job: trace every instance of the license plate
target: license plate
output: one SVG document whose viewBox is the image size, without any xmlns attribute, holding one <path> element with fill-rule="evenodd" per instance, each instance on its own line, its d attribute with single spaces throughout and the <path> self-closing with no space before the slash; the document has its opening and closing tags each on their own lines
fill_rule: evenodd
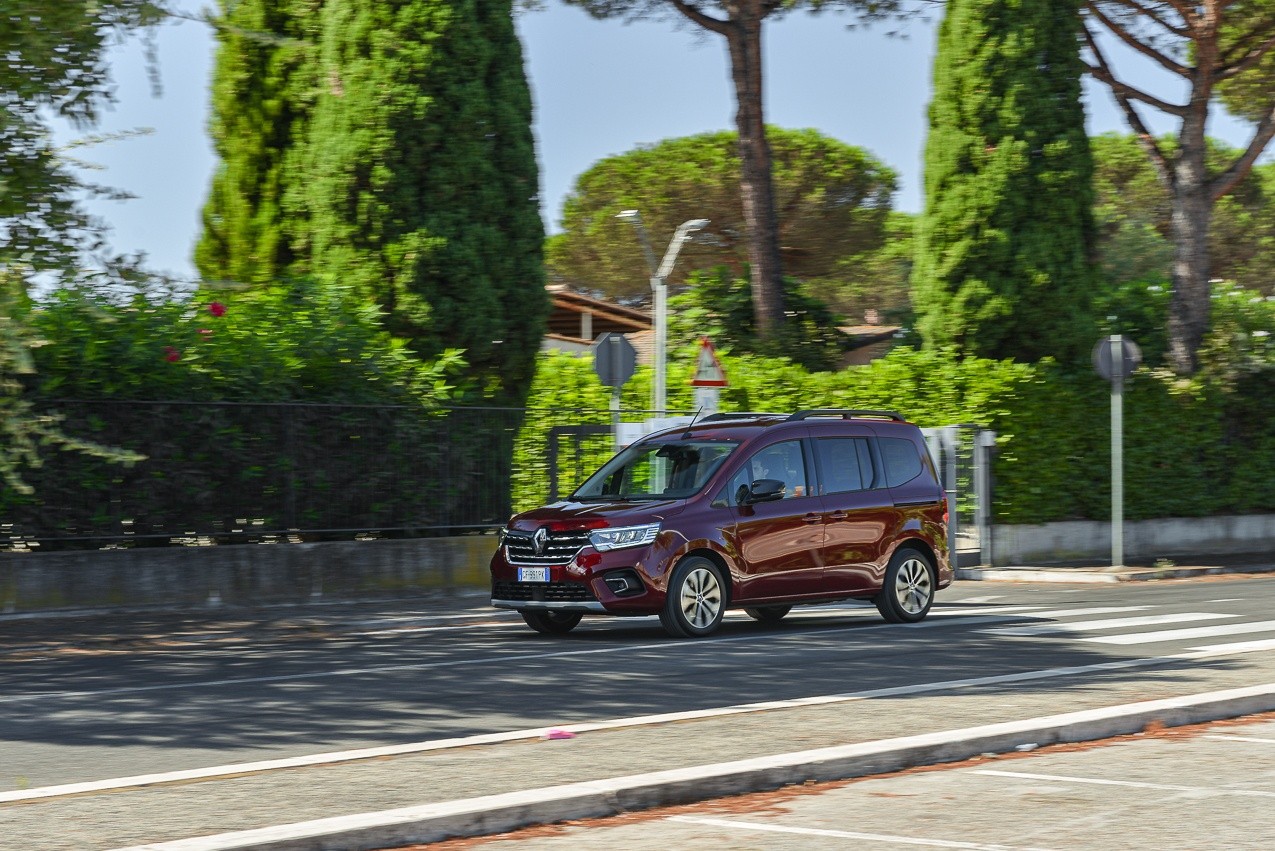
<svg viewBox="0 0 1275 851">
<path fill-rule="evenodd" d="M 549 572 L 548 568 L 542 567 L 533 567 L 531 568 L 518 568 L 518 580 L 521 582 L 549 582 Z"/>
</svg>

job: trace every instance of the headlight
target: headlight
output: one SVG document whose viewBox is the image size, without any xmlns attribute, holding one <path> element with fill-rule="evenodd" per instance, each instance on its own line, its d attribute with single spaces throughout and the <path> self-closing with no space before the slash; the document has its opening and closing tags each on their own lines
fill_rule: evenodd
<svg viewBox="0 0 1275 851">
<path fill-rule="evenodd" d="M 589 540 L 596 550 L 604 552 L 615 549 L 646 545 L 654 541 L 660 529 L 660 523 L 638 526 L 609 528 L 595 530 L 590 533 Z"/>
</svg>

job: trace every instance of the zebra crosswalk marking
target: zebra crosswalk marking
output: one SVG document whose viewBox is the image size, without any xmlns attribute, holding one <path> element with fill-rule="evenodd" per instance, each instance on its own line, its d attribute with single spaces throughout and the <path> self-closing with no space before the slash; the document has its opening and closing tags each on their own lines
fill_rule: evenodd
<svg viewBox="0 0 1275 851">
<path fill-rule="evenodd" d="M 985 633 L 1019 636 L 1039 635 L 1054 632 L 1076 632 L 1162 624 L 1224 619 L 1238 617 L 1231 614 L 1189 612 L 1171 614 L 1075 622 L 1063 622 L 981 630 Z"/>
<path fill-rule="evenodd" d="M 1249 633 L 1275 631 L 1275 620 L 1257 622 L 1217 625 L 1213 626 L 1107 636 L 1091 636 L 1080 639 L 1084 641 L 1116 645 L 1131 645 Z"/>
<path fill-rule="evenodd" d="M 1264 639 L 1250 641 L 1201 646 L 1191 648 L 1192 656 L 1196 658 L 1213 655 L 1223 655 L 1231 653 L 1245 653 L 1269 650 L 1275 650 L 1275 639 Z"/>
</svg>

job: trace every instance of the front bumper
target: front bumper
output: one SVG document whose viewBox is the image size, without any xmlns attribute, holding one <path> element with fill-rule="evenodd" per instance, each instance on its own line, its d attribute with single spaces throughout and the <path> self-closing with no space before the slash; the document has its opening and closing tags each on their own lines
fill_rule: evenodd
<svg viewBox="0 0 1275 851">
<path fill-rule="evenodd" d="M 492 591 L 491 606 L 504 609 L 639 615 L 659 613 L 664 601 L 663 591 L 651 571 L 653 548 L 648 546 L 600 553 L 589 547 L 584 548 L 566 564 L 548 566 L 549 582 L 518 582 L 517 566 L 507 561 L 503 547 L 494 555 L 491 564 Z M 642 592 L 617 594 L 607 583 L 606 576 L 621 570 L 641 584 Z"/>
</svg>

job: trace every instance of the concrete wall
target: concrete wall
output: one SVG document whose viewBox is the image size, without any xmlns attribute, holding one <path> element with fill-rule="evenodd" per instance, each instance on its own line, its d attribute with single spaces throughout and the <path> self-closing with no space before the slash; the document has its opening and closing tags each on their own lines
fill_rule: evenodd
<svg viewBox="0 0 1275 851">
<path fill-rule="evenodd" d="M 489 587 L 488 564 L 498 542 L 494 535 L 449 538 L 289 544 L 151 548 L 45 553 L 0 553 L 0 613 L 138 606 L 191 607 L 213 604 L 250 605 L 305 602 L 317 599 L 360 599 L 381 596 L 426 595 Z"/>
<path fill-rule="evenodd" d="M 497 543 L 494 535 L 447 538 L 324 543 L 153 548 L 45 553 L 0 553 L 0 613 L 146 606 L 191 607 L 219 604 L 247 606 L 329 599 L 365 599 L 379 596 L 434 595 L 460 590 L 483 590 L 489 586 L 487 566 Z M 1275 551 L 1275 514 L 1128 522 L 1125 526 L 1125 553 L 1129 560 Z M 1110 556 L 1110 523 L 1077 521 L 1037 525 L 995 526 L 992 533 L 995 565 L 1030 565 L 1079 560 L 1103 561 Z"/>
<path fill-rule="evenodd" d="M 1275 515 L 1244 515 L 1201 518 L 1175 518 L 1125 522 L 1124 527 L 1124 552 L 1127 559 L 1153 559 L 1162 557 L 1219 555 L 1275 551 Z M 996 525 L 992 531 L 992 556 L 995 566 L 1029 565 L 1064 561 L 1109 559 L 1111 552 L 1111 523 L 1084 520 L 1034 525 Z"/>
</svg>

